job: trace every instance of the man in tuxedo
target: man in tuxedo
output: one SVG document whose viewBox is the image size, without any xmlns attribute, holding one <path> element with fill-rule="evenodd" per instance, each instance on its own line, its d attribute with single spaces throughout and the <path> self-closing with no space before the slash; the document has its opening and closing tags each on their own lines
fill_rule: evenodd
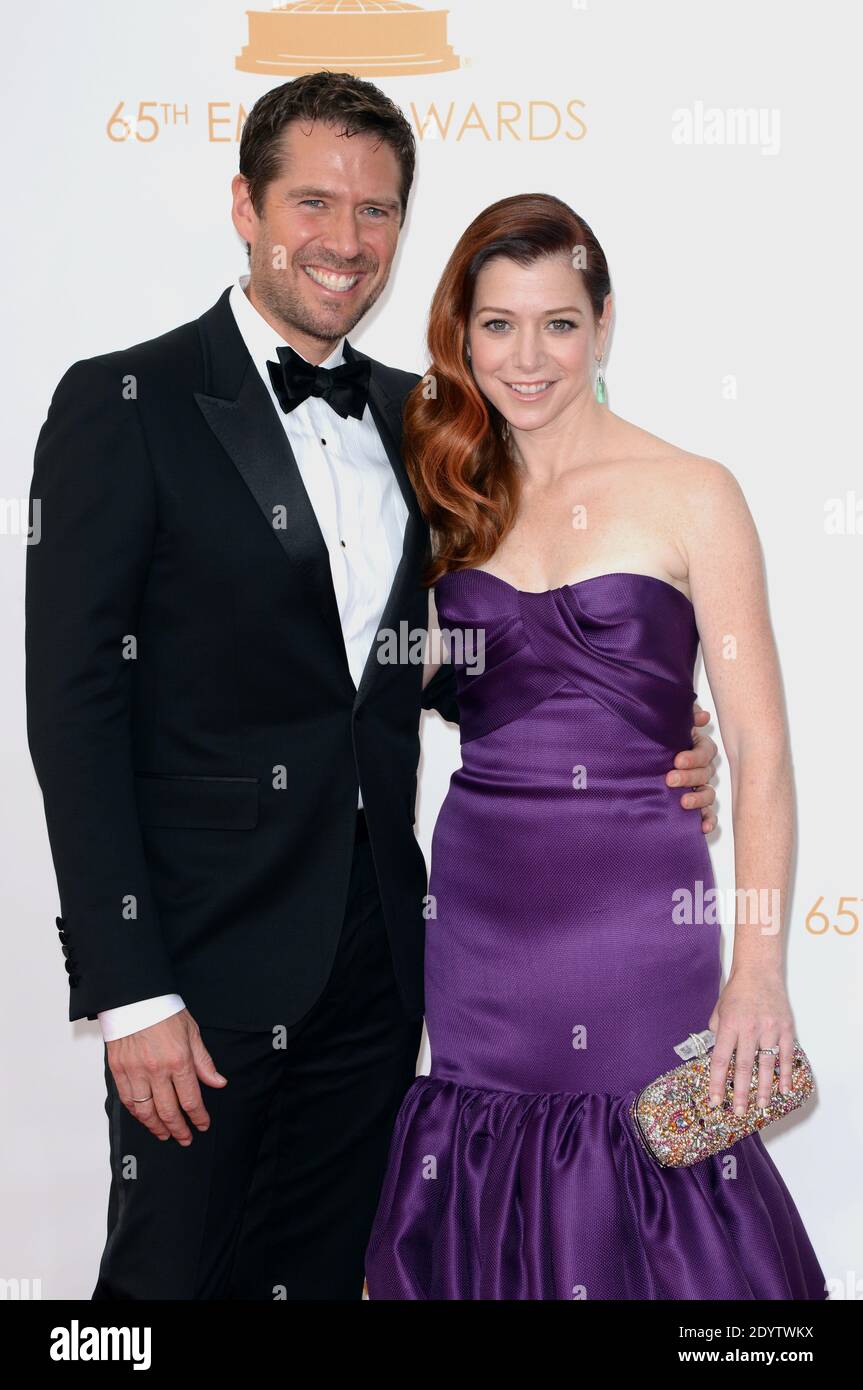
<svg viewBox="0 0 863 1390">
<path fill-rule="evenodd" d="M 428 602 L 421 578 L 430 539 L 400 457 L 402 404 L 419 377 L 378 363 L 351 346 L 346 336 L 380 296 L 389 276 L 414 174 L 414 135 L 398 108 L 372 85 L 343 74 L 315 73 L 266 93 L 246 120 L 233 190 L 233 223 L 249 249 L 250 270 L 201 317 L 153 340 L 73 364 L 56 389 L 37 445 L 32 496 L 42 501 L 42 542 L 29 548 L 26 599 L 28 736 L 44 802 L 62 909 L 56 920 L 70 988 L 69 1020 L 98 1017 L 103 1030 L 112 1176 L 107 1237 L 94 1299 L 356 1299 L 394 1117 L 414 1073 L 421 1032 L 425 867 L 413 830 L 421 706 L 458 718 L 450 667 L 421 691 L 422 665 L 379 662 L 377 633 L 426 627 Z M 701 735 L 677 763 L 706 815 L 715 744 Z"/>
</svg>

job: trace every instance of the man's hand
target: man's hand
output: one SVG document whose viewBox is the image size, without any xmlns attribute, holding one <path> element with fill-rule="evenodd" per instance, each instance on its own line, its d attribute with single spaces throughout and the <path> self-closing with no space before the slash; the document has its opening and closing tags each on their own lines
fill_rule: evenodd
<svg viewBox="0 0 863 1390">
<path fill-rule="evenodd" d="M 158 1023 L 122 1038 L 107 1042 L 108 1063 L 122 1101 L 131 1114 L 160 1139 L 165 1140 L 172 1136 L 184 1147 L 192 1143 L 192 1138 L 185 1116 L 202 1132 L 209 1128 L 210 1120 L 200 1092 L 199 1079 L 209 1086 L 224 1086 L 228 1080 L 218 1072 L 202 1040 L 199 1027 L 186 1008 Z"/>
<path fill-rule="evenodd" d="M 714 759 L 717 752 L 717 746 L 711 738 L 698 732 L 698 727 L 708 723 L 711 717 L 709 713 L 701 708 L 697 702 L 693 705 L 695 724 L 692 730 L 693 747 L 676 755 L 673 764 L 678 771 L 671 771 L 666 776 L 667 786 L 684 786 L 696 789 L 681 795 L 681 803 L 685 809 L 701 809 L 702 829 L 706 834 L 716 827 L 716 818 L 709 809 L 715 800 L 715 790 L 707 784 L 715 773 Z"/>
</svg>

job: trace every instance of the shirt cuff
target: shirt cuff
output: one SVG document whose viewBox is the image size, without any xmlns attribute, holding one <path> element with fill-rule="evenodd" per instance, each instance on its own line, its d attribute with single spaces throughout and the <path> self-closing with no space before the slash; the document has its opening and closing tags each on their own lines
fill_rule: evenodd
<svg viewBox="0 0 863 1390">
<path fill-rule="evenodd" d="M 105 1042 L 118 1039 L 153 1025 L 178 1012 L 185 1007 L 183 999 L 178 994 L 166 994 L 99 1012 L 98 1017 Z"/>
</svg>

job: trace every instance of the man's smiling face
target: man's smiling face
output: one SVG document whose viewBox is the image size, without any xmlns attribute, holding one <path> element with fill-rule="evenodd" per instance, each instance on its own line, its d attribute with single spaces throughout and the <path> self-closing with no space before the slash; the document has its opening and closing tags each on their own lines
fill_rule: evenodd
<svg viewBox="0 0 863 1390">
<path fill-rule="evenodd" d="M 247 181 L 239 174 L 233 180 L 233 225 L 251 247 L 249 296 L 253 303 L 310 360 L 322 361 L 374 304 L 387 283 L 398 241 L 401 213 L 399 160 L 391 147 L 377 137 L 361 133 L 345 137 L 335 125 L 294 120 L 281 135 L 282 170 L 266 187 L 259 213 L 252 206 Z"/>
</svg>

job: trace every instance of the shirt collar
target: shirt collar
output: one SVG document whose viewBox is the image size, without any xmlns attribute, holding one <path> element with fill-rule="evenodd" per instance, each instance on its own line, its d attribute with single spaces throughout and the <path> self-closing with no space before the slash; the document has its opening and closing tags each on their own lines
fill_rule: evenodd
<svg viewBox="0 0 863 1390">
<path fill-rule="evenodd" d="M 240 276 L 231 289 L 229 301 L 239 329 L 248 350 L 258 370 L 266 382 L 268 378 L 266 361 L 278 362 L 276 348 L 281 345 L 289 345 L 308 361 L 300 351 L 267 322 L 248 298 L 246 290 L 250 277 L 248 273 Z M 344 336 L 338 342 L 329 356 L 317 365 L 330 368 L 340 365 L 344 360 Z"/>
</svg>

